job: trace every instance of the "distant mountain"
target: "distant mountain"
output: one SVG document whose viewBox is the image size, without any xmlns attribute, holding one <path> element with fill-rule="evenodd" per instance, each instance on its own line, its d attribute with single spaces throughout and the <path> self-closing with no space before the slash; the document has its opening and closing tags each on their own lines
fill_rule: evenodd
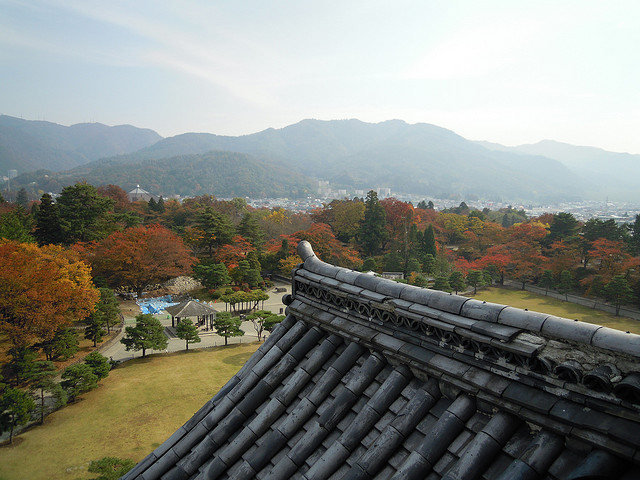
<svg viewBox="0 0 640 480">
<path fill-rule="evenodd" d="M 640 201 L 640 189 L 638 189 L 638 178 L 640 178 L 640 155 L 635 154 L 610 152 L 599 148 L 582 146 L 576 146 L 551 140 L 544 140 L 535 144 L 528 144 L 512 147 L 486 142 L 477 142 L 487 148 L 504 152 L 519 153 L 530 155 L 541 155 L 561 162 L 577 174 L 590 180 L 588 185 L 583 185 L 585 196 L 596 197 L 603 200 L 606 196 L 613 200 L 621 200 Z"/>
<path fill-rule="evenodd" d="M 16 169 L 20 173 L 43 169 L 54 171 L 69 169 L 103 157 L 132 153 L 159 141 L 163 138 L 152 130 L 125 125 L 111 127 L 96 123 L 79 124 L 68 127 L 44 121 L 31 121 L 3 115 L 0 118 L 0 175 L 6 175 L 9 169 Z"/>
<path fill-rule="evenodd" d="M 264 192 L 260 196 L 275 196 L 284 192 L 306 194 L 310 192 L 311 179 L 330 181 L 335 188 L 355 188 L 365 190 L 378 187 L 389 187 L 395 192 L 412 193 L 429 197 L 461 196 L 467 199 L 482 198 L 498 201 L 537 203 L 603 198 L 604 194 L 619 200 L 639 198 L 640 194 L 633 184 L 637 174 L 638 156 L 548 142 L 512 148 L 494 144 L 470 141 L 449 130 L 429 124 L 408 124 L 398 119 L 374 124 L 353 120 L 327 121 L 305 120 L 281 129 L 268 129 L 254 134 L 235 137 L 201 133 L 188 133 L 163 139 L 153 132 L 127 127 L 107 127 L 97 124 L 64 127 L 44 122 L 30 122 L 0 116 L 0 154 L 10 151 L 33 168 L 68 169 L 45 179 L 43 172 L 23 176 L 22 182 L 51 185 L 67 183 L 79 178 L 102 183 L 119 183 L 113 178 L 122 178 L 123 186 L 137 183 L 148 185 L 143 176 L 145 168 L 156 171 L 154 165 L 162 165 L 185 182 L 159 180 L 153 184 L 162 189 L 156 193 L 192 195 L 203 191 L 206 185 L 216 189 L 208 192 L 218 196 L 228 196 L 228 192 Z M 191 169 L 200 168 L 209 173 L 209 161 L 215 165 L 220 152 L 235 152 L 256 171 L 279 172 L 276 176 L 229 175 L 217 170 L 227 185 L 204 175 L 201 183 L 196 175 L 186 178 Z M 44 167 L 40 157 L 50 158 L 52 150 L 57 152 L 57 164 L 51 161 Z M 296 190 L 291 182 L 294 177 L 302 183 Z M 173 169 L 173 164 L 184 165 L 184 172 Z M 68 171 L 70 163 L 79 167 Z M 241 180 L 247 182 L 242 185 L 233 185 Z M 2 128 L 12 128 L 9 135 Z M 109 148 L 116 153 L 105 153 Z"/>
<path fill-rule="evenodd" d="M 35 181 L 40 189 L 47 191 L 59 191 L 65 186 L 83 180 L 95 186 L 110 184 L 118 185 L 129 192 L 138 184 L 155 194 L 162 195 L 166 198 L 172 195 L 193 196 L 211 194 L 221 198 L 234 197 L 283 197 L 298 198 L 312 194 L 316 188 L 310 179 L 280 166 L 269 164 L 242 153 L 213 151 L 205 154 L 182 155 L 168 158 L 143 160 L 136 163 L 124 162 L 116 158 L 87 164 L 68 171 L 50 175 L 46 172 L 39 172 L 33 175 L 26 174 L 16 178 L 27 183 Z"/>
<path fill-rule="evenodd" d="M 446 196 L 455 194 L 513 201 L 520 200 L 564 200 L 581 198 L 580 191 L 570 186 L 590 181 L 580 178 L 578 183 L 576 175 L 559 162 L 539 155 L 526 155 L 492 151 L 467 140 L 451 131 L 429 124 L 410 125 L 398 120 L 372 124 L 354 120 L 332 121 L 305 120 L 279 130 L 269 129 L 255 134 L 236 137 L 220 136 L 209 134 L 187 134 L 164 139 L 122 160 L 133 161 L 183 153 L 201 153 L 210 149 L 236 151 L 277 162 L 308 176 L 330 181 L 337 186 L 366 189 L 384 186 L 398 192 L 422 194 L 426 196 Z"/>
</svg>

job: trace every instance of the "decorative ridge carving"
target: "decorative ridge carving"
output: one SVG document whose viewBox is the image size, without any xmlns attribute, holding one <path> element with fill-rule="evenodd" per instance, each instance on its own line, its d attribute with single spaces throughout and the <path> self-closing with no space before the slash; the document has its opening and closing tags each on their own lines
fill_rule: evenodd
<svg viewBox="0 0 640 480">
<path fill-rule="evenodd" d="M 625 401 L 636 403 L 640 392 L 640 383 L 637 379 L 640 368 L 640 336 L 600 326 L 506 306 L 483 302 L 441 292 L 401 284 L 388 280 L 330 265 L 317 258 L 308 242 L 300 242 L 298 249 L 306 262 L 294 270 L 292 300 L 299 298 L 305 303 L 310 302 L 330 316 L 328 310 L 334 309 L 346 318 L 353 317 L 385 329 L 387 333 L 402 336 L 402 331 L 417 333 L 425 341 L 476 359 L 498 365 L 509 365 L 522 374 L 543 378 L 552 384 L 578 385 L 597 395 L 615 396 Z M 585 355 L 593 357 L 590 361 L 572 361 L 572 352 L 582 352 L 570 345 L 584 344 Z M 608 363 L 607 369 L 599 366 Z"/>
</svg>

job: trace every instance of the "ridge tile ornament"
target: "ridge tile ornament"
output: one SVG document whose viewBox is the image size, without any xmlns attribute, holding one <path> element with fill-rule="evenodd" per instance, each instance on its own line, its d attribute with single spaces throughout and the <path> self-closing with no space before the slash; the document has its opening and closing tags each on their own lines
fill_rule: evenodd
<svg viewBox="0 0 640 480">
<path fill-rule="evenodd" d="M 293 271 L 293 293 L 284 297 L 288 316 L 234 377 L 182 427 L 123 478 L 128 479 L 346 479 L 544 479 L 561 480 L 595 478 L 640 479 L 640 336 L 603 327 L 403 284 L 323 263 L 316 257 L 308 241 L 297 246 L 303 262 Z"/>
</svg>

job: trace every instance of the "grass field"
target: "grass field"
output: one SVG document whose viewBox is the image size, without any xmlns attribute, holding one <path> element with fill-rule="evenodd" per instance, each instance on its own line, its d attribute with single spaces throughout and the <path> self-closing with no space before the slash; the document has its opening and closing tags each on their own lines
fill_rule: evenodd
<svg viewBox="0 0 640 480">
<path fill-rule="evenodd" d="M 110 372 L 97 389 L 84 395 L 81 400 L 48 416 L 44 425 L 33 428 L 14 439 L 14 445 L 0 447 L 0 480 L 85 479 L 94 477 L 87 470 L 89 462 L 108 455 L 139 461 L 158 446 L 185 422 L 233 376 L 257 348 L 259 343 L 251 343 L 147 357 L 126 362 Z"/>
<path fill-rule="evenodd" d="M 526 291 L 503 288 L 489 288 L 478 291 L 475 299 L 522 308 L 527 308 L 528 310 L 546 313 L 570 319 L 577 319 L 584 322 L 593 323 L 634 333 L 640 334 L 640 322 L 632 319 L 610 315 L 602 311 L 545 296 L 537 295 Z"/>
</svg>

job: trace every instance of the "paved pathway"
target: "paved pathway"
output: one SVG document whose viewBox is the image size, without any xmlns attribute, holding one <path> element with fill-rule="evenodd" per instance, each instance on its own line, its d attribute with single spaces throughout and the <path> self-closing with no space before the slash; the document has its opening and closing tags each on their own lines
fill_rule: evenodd
<svg viewBox="0 0 640 480">
<path fill-rule="evenodd" d="M 143 356 L 141 351 L 126 351 L 124 346 L 120 341 L 124 334 L 124 328 L 108 345 L 100 349 L 101 354 L 115 361 L 123 361 Z M 285 306 L 282 302 L 282 297 L 286 294 L 291 292 L 291 285 L 281 282 L 275 282 L 275 287 L 287 289 L 285 292 L 276 292 L 274 288 L 267 292 L 270 298 L 264 302 L 264 309 L 277 314 L 284 313 Z M 201 342 L 190 344 L 189 349 L 207 348 L 224 345 L 225 339 L 212 332 L 200 331 Z M 227 340 L 229 344 L 245 343 L 257 341 L 257 335 L 251 321 L 243 322 L 241 329 L 246 333 L 241 337 L 232 337 Z M 147 350 L 146 354 L 181 351 L 185 349 L 185 341 L 171 335 L 169 330 L 169 342 L 166 350 Z M 131 305 L 130 310 L 125 307 L 122 312 L 125 319 L 125 325 L 135 325 L 135 316 L 141 312 L 137 306 Z M 155 315 L 166 327 L 171 327 L 171 316 L 166 313 Z M 212 304 L 216 310 L 221 311 L 226 310 L 223 302 Z"/>
</svg>

